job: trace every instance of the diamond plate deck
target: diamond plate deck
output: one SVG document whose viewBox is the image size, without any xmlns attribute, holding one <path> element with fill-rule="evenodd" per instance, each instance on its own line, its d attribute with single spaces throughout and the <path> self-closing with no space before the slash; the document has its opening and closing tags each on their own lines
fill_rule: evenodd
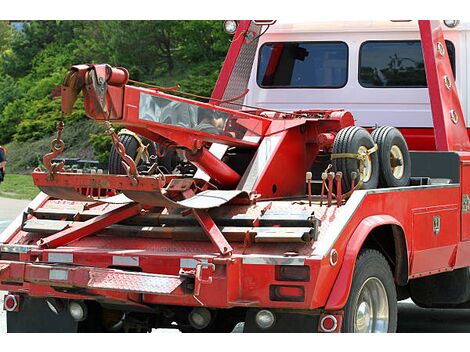
<svg viewBox="0 0 470 352">
<path fill-rule="evenodd" d="M 88 283 L 88 287 L 92 288 L 124 291 L 140 293 L 159 294 L 170 294 L 183 283 L 185 279 L 175 276 L 136 273 L 116 272 L 92 271 L 90 274 L 90 279 Z"/>
</svg>

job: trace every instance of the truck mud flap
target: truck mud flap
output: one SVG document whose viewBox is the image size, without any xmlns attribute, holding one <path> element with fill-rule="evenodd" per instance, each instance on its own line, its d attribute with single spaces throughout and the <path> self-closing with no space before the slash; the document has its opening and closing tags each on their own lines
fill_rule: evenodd
<svg viewBox="0 0 470 352">
<path fill-rule="evenodd" d="M 22 296 L 21 305 L 21 310 L 18 312 L 7 312 L 7 333 L 66 333 L 77 332 L 78 328 L 78 323 L 72 319 L 66 308 L 58 314 L 53 313 L 44 299 L 34 298 L 27 296 Z"/>
</svg>

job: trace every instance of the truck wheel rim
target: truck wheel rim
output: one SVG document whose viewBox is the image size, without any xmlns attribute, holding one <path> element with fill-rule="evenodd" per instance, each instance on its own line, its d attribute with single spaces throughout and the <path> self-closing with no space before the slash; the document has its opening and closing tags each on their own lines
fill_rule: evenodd
<svg viewBox="0 0 470 352">
<path fill-rule="evenodd" d="M 354 332 L 361 333 L 384 333 L 388 331 L 389 319 L 389 313 L 388 300 L 385 288 L 380 280 L 375 277 L 371 277 L 364 282 L 359 292 L 358 299 L 355 306 L 356 307 L 354 317 Z"/>
<path fill-rule="evenodd" d="M 404 161 L 403 154 L 401 150 L 397 145 L 393 145 L 391 148 L 390 153 L 390 158 L 391 170 L 393 175 L 396 179 L 400 179 L 403 177 L 404 171 L 404 167 L 403 163 Z"/>
<path fill-rule="evenodd" d="M 363 183 L 364 183 L 368 182 L 371 178 L 372 174 L 372 160 L 371 156 L 367 153 L 368 149 L 366 146 L 360 146 L 358 150 L 358 154 L 363 154 L 367 155 L 364 161 L 364 168 L 362 171 L 362 179 Z"/>
</svg>

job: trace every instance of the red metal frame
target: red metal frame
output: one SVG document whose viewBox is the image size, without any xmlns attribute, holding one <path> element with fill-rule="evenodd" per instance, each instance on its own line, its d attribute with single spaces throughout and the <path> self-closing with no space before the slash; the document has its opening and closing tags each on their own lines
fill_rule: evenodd
<svg viewBox="0 0 470 352">
<path fill-rule="evenodd" d="M 141 212 L 142 208 L 141 204 L 130 203 L 132 204 L 126 204 L 116 208 L 109 212 L 84 222 L 75 227 L 66 229 L 48 237 L 40 239 L 37 244 L 42 248 L 55 248 L 63 246 L 95 233 L 107 227 L 120 222 L 138 214 Z"/>
<path fill-rule="evenodd" d="M 123 303 L 131 307 L 150 308 L 154 305 L 203 306 L 212 308 L 253 307 L 289 309 L 334 316 L 339 324 L 333 331 L 340 331 L 343 311 L 348 298 L 357 255 L 371 230 L 386 228 L 402 246 L 393 259 L 400 263 L 394 276 L 399 282 L 470 266 L 470 216 L 462 210 L 462 202 L 469 189 L 470 146 L 444 45 L 444 57 L 437 48 L 437 42 L 445 43 L 442 33 L 435 23 L 419 21 L 434 123 L 437 151 L 456 151 L 460 159 L 460 183 L 353 192 L 352 196 L 342 205 L 329 199 L 330 206 L 321 206 L 315 197 L 309 205 L 305 192 L 305 174 L 320 151 L 328 152 L 337 131 L 353 124 L 352 114 L 341 110 L 321 111 L 303 111 L 269 118 L 261 116 L 262 112 L 238 112 L 146 89 L 122 85 L 122 72 L 117 70 L 119 87 L 110 83 L 108 101 L 113 107 L 122 106 L 122 114 L 114 107 L 113 120 L 124 124 L 135 132 L 157 141 L 161 138 L 197 152 L 206 152 L 207 143 L 215 142 L 242 148 L 252 148 L 259 164 L 252 162 L 247 170 L 256 172 L 251 191 L 261 194 L 256 204 L 227 204 L 217 209 L 184 211 L 179 221 L 184 222 L 192 217 L 203 231 L 203 237 L 180 229 L 184 224 L 165 226 L 164 217 L 172 214 L 170 209 L 151 209 L 158 217 L 141 216 L 136 226 L 130 218 L 141 213 L 141 206 L 135 203 L 107 208 L 103 203 L 93 203 L 97 214 L 85 221 L 75 220 L 71 227 L 48 237 L 24 232 L 18 219 L 15 230 L 10 227 L 0 253 L 0 289 L 37 297 L 54 297 L 70 299 L 88 299 L 105 298 L 108 302 Z M 213 136 L 138 120 L 139 96 L 141 92 L 230 113 L 244 121 L 246 127 L 257 132 L 260 141 L 248 142 L 224 136 Z M 255 226 L 261 232 L 263 216 L 271 211 L 278 215 L 292 214 L 301 209 L 322 223 L 314 242 L 270 243 L 257 242 L 252 232 Z M 71 175 L 35 172 L 34 181 L 44 186 L 69 186 L 79 188 L 103 181 L 102 187 L 131 190 L 155 191 L 168 183 L 151 177 L 141 177 L 135 186 L 125 176 Z M 309 281 L 294 282 L 304 291 L 304 299 L 298 302 L 275 300 L 270 296 L 270 285 L 290 284 L 279 279 L 277 274 L 283 265 L 309 266 Z M 177 286 L 171 293 L 151 292 L 138 285 L 120 290 L 113 285 L 128 273 L 118 268 L 133 266 L 132 278 L 142 284 L 148 275 L 173 283 L 184 277 L 194 279 L 194 292 L 188 292 Z M 216 100 L 222 96 L 244 39 L 241 35 L 234 41 L 213 95 Z M 49 198 L 42 195 L 32 209 L 62 209 L 91 206 L 89 202 L 69 202 Z M 254 216 L 253 222 L 235 234 L 217 224 L 217 219 L 224 217 L 237 221 L 245 216 Z M 90 99 L 87 112 L 94 118 L 101 120 L 101 112 L 96 110 L 97 98 Z M 97 273 L 114 284 L 91 286 L 89 278 Z M 441 225 L 439 236 L 432 232 L 435 216 L 440 216 Z M 218 166 L 227 165 L 212 158 L 214 176 Z M 460 118 L 454 123 L 448 113 L 453 109 Z M 249 27 L 249 20 L 239 26 L 239 34 Z M 27 219 L 41 218 L 37 213 L 30 211 Z M 72 288 L 68 291 L 54 290 L 55 286 Z M 219 181 L 233 189 L 235 182 Z M 59 279 L 54 274 L 54 270 L 63 270 Z M 336 253 L 337 262 L 331 260 L 332 253 Z M 100 74 L 106 76 L 106 70 L 100 67 Z M 280 229 L 275 223 L 268 228 Z M 390 206 L 400 200 L 400 206 Z M 75 287 L 86 291 L 73 291 Z"/>
<path fill-rule="evenodd" d="M 427 80 L 432 112 L 436 145 L 436 149 L 442 151 L 457 150 L 461 151 L 470 149 L 470 144 L 463 114 L 457 92 L 449 58 L 446 47 L 443 33 L 439 21 L 419 21 L 419 23 Z M 456 114 L 456 120 L 451 117 L 452 112 Z"/>
<path fill-rule="evenodd" d="M 233 40 L 226 57 L 221 71 L 211 96 L 211 103 L 216 104 L 222 99 L 229 80 L 234 68 L 242 46 L 246 44 L 246 39 L 245 34 L 248 31 L 251 24 L 251 20 L 243 20 L 239 22 L 239 23 Z"/>
</svg>

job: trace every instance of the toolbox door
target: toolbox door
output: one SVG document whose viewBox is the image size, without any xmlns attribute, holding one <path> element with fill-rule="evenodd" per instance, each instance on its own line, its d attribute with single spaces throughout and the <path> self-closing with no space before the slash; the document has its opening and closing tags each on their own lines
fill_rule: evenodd
<svg viewBox="0 0 470 352">
<path fill-rule="evenodd" d="M 413 229 L 413 238 L 412 245 L 414 253 L 411 268 L 411 275 L 435 272 L 451 269 L 452 264 L 452 258 L 454 254 L 455 247 L 459 240 L 459 214 L 457 205 L 444 205 L 413 209 L 412 213 Z"/>
</svg>

